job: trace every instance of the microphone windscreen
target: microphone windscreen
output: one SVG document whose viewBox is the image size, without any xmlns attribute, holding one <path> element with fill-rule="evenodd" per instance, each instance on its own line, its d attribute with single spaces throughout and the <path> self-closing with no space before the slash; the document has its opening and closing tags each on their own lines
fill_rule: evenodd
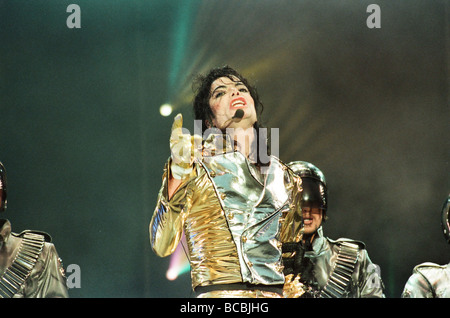
<svg viewBox="0 0 450 318">
<path fill-rule="evenodd" d="M 232 117 L 235 118 L 241 119 L 244 115 L 244 111 L 242 109 L 238 109 L 235 113 L 236 114 Z"/>
</svg>

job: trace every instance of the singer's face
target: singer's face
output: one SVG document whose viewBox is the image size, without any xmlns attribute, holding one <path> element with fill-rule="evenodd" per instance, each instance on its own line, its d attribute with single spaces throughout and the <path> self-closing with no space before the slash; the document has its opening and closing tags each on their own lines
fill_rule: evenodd
<svg viewBox="0 0 450 318">
<path fill-rule="evenodd" d="M 303 207 L 302 209 L 302 213 L 304 224 L 304 234 L 309 235 L 315 233 L 320 226 L 322 222 L 323 218 L 323 214 L 322 209 L 315 207 Z"/>
<path fill-rule="evenodd" d="M 252 127 L 257 120 L 257 118 L 253 99 L 247 87 L 237 78 L 233 78 L 233 80 L 227 77 L 221 77 L 214 81 L 211 86 L 211 96 L 209 102 L 210 106 L 215 118 L 212 120 L 212 124 L 219 129 L 232 128 L 241 128 L 246 129 Z M 232 119 L 238 109 L 242 109 L 244 112 L 242 119 Z"/>
</svg>

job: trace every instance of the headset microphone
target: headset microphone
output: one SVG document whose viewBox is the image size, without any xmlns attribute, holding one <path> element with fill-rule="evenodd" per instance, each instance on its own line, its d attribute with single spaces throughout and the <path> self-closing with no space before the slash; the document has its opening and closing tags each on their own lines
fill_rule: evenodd
<svg viewBox="0 0 450 318">
<path fill-rule="evenodd" d="M 244 111 L 242 109 L 238 109 L 235 113 L 233 117 L 231 118 L 234 119 L 242 119 L 244 115 Z"/>
<path fill-rule="evenodd" d="M 221 129 L 225 129 L 227 128 L 232 124 L 234 120 L 238 120 L 238 121 L 242 119 L 244 115 L 244 111 L 241 109 L 237 109 L 233 117 L 230 119 L 226 121 L 226 126 L 223 128 Z"/>
</svg>

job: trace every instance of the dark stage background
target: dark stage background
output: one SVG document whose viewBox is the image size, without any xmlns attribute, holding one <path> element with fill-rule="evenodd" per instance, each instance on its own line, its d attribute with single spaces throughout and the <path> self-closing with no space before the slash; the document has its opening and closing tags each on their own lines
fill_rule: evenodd
<svg viewBox="0 0 450 318">
<path fill-rule="evenodd" d="M 376 1 L 353 0 L 333 1 L 251 0 L 247 1 L 125 0 L 33 0 L 0 0 L 0 124 L 0 159 L 6 165 L 9 181 L 9 207 L 4 216 L 10 219 L 16 232 L 26 229 L 39 229 L 50 233 L 65 266 L 76 263 L 81 268 L 81 288 L 70 289 L 70 297 L 191 297 L 190 278 L 186 273 L 173 282 L 165 278 L 170 259 L 156 257 L 149 246 L 148 225 L 155 205 L 164 163 L 169 155 L 168 139 L 174 115 L 181 111 L 184 115 L 186 128 L 192 129 L 191 82 L 194 75 L 225 64 L 235 67 L 256 84 L 265 106 L 263 118 L 267 127 L 280 128 L 280 156 L 283 161 L 304 160 L 316 164 L 326 175 L 329 187 L 329 219 L 323 229 L 330 238 L 346 237 L 365 241 L 371 260 L 380 266 L 388 297 L 399 297 L 406 281 L 415 265 L 427 261 L 449 263 L 450 247 L 444 241 L 439 222 L 441 205 L 449 192 L 449 2 L 444 0 Z M 81 28 L 69 29 L 66 24 L 67 8 L 73 2 L 81 7 Z M 366 24 L 367 8 L 373 2 L 381 7 L 381 28 L 369 29 Z M 159 106 L 167 101 L 175 105 L 174 113 L 168 117 L 161 117 Z"/>
</svg>

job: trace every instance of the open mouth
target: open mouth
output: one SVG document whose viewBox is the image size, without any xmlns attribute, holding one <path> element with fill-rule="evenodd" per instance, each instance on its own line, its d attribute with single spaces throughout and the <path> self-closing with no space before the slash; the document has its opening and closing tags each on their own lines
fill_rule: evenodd
<svg viewBox="0 0 450 318">
<path fill-rule="evenodd" d="M 232 100 L 230 104 L 230 108 L 235 108 L 233 109 L 242 108 L 246 106 L 246 102 L 244 98 L 240 97 L 237 98 Z"/>
<path fill-rule="evenodd" d="M 303 221 L 304 225 L 311 225 L 313 221 L 311 218 L 304 218 Z"/>
</svg>

